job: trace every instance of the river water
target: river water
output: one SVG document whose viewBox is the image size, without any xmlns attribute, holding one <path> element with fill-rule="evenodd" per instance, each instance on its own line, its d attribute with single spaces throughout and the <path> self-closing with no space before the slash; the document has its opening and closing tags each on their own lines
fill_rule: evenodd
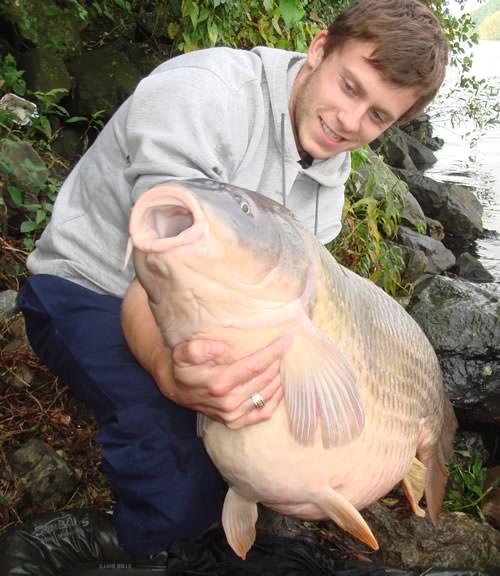
<svg viewBox="0 0 500 576">
<path fill-rule="evenodd" d="M 476 241 L 475 252 L 485 267 L 495 278 L 495 282 L 500 282 L 500 126 L 495 126 L 479 137 L 477 145 L 471 147 L 465 135 L 469 128 L 466 123 L 453 127 L 447 117 L 434 121 L 434 134 L 444 139 L 445 143 L 444 147 L 435 153 L 439 161 L 425 174 L 435 180 L 458 183 L 470 187 L 476 194 L 484 208 L 483 217 L 484 234 Z M 479 78 L 487 78 L 500 84 L 500 41 L 482 41 L 474 49 L 474 62 L 472 72 Z M 452 68 L 449 75 L 451 83 L 454 72 Z M 495 97 L 500 101 L 500 94 Z"/>
</svg>

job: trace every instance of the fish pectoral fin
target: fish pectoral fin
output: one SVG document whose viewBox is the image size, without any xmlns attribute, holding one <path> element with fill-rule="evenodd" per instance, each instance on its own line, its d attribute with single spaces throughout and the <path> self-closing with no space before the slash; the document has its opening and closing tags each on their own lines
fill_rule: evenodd
<svg viewBox="0 0 500 576">
<path fill-rule="evenodd" d="M 426 466 L 415 457 L 413 460 L 411 467 L 408 473 L 404 478 L 402 482 L 404 491 L 414 513 L 420 517 L 425 517 L 425 511 L 419 506 L 419 502 L 424 494 L 424 490 L 426 473 Z"/>
<path fill-rule="evenodd" d="M 303 328 L 294 336 L 293 343 L 284 356 L 281 369 L 281 377 L 292 434 L 301 444 L 310 444 L 313 440 L 317 426 L 321 425 L 323 444 L 325 448 L 350 443 L 363 431 L 365 419 L 365 413 L 362 405 L 356 376 L 350 363 L 338 346 L 305 316 L 302 321 Z"/>
<path fill-rule="evenodd" d="M 379 545 L 370 528 L 357 509 L 347 500 L 332 488 L 327 488 L 322 495 L 317 504 L 325 514 L 344 530 L 373 549 L 378 551 Z"/>
<path fill-rule="evenodd" d="M 247 500 L 242 497 L 230 487 L 227 492 L 223 507 L 222 516 L 222 523 L 226 538 L 230 546 L 237 555 L 244 560 L 249 550 L 255 541 L 256 533 L 255 525 L 258 517 L 257 504 Z"/>
</svg>

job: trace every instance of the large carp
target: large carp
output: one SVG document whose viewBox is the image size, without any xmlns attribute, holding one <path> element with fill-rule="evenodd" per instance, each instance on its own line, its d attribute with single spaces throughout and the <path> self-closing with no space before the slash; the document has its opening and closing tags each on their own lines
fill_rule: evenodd
<svg viewBox="0 0 500 576">
<path fill-rule="evenodd" d="M 199 179 L 165 183 L 143 194 L 134 206 L 129 224 L 137 277 L 149 296 L 150 306 L 167 346 L 198 337 L 225 341 L 229 360 L 236 360 L 264 346 L 282 334 L 290 334 L 294 341 L 282 359 L 280 375 L 285 397 L 270 420 L 236 431 L 205 417 L 201 433 L 209 455 L 229 485 L 223 509 L 222 522 L 228 542 L 242 559 L 254 542 L 258 501 L 278 512 L 306 519 L 329 518 L 376 550 L 379 544 L 358 511 L 388 493 L 400 480 L 415 514 L 425 515 L 418 503 L 424 492 L 431 520 L 437 523 L 447 477 L 446 464 L 452 450 L 456 421 L 451 405 L 445 395 L 437 357 L 421 329 L 399 304 L 369 281 L 341 266 L 285 208 L 259 194 L 229 185 Z"/>
</svg>

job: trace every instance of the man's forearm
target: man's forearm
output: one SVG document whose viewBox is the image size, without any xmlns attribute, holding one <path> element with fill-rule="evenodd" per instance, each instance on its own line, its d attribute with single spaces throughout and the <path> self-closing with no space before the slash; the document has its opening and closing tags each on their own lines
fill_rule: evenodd
<svg viewBox="0 0 500 576">
<path fill-rule="evenodd" d="M 172 372 L 171 351 L 164 343 L 148 304 L 147 294 L 135 279 L 130 286 L 124 298 L 122 306 L 122 326 L 126 341 L 132 353 L 140 364 L 152 375 L 163 394 L 171 398 L 174 387 L 174 381 Z"/>
</svg>

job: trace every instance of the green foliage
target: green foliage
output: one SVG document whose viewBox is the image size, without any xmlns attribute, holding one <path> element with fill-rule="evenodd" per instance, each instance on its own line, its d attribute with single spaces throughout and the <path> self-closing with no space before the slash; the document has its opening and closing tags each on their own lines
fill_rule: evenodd
<svg viewBox="0 0 500 576">
<path fill-rule="evenodd" d="M 449 474 L 447 493 L 443 504 L 446 509 L 454 511 L 463 511 L 478 516 L 484 520 L 481 510 L 481 505 L 485 497 L 495 488 L 500 484 L 500 479 L 498 479 L 489 487 L 485 488 L 487 469 L 483 462 L 482 454 L 478 453 L 472 454 L 466 450 L 461 451 L 456 451 L 455 456 L 448 466 Z"/>
<path fill-rule="evenodd" d="M 25 95 L 26 89 L 26 84 L 23 78 L 24 71 L 18 70 L 15 58 L 12 54 L 7 54 L 4 56 L 0 56 L 0 90 L 4 92 L 13 92 L 21 96 Z"/>
<path fill-rule="evenodd" d="M 475 27 L 469 14 L 463 14 L 459 16 L 455 16 L 451 11 L 449 6 L 450 2 L 446 2 L 442 0 L 428 0 L 426 3 L 434 12 L 440 21 L 447 35 L 451 51 L 451 55 L 450 64 L 460 70 L 462 76 L 467 74 L 472 66 L 471 49 L 478 42 L 479 38 Z M 459 0 L 458 4 L 465 5 L 464 0 Z"/>
<path fill-rule="evenodd" d="M 439 94 L 432 107 L 432 119 L 439 122 L 442 117 L 448 119 L 453 127 L 469 127 L 463 136 L 469 141 L 470 146 L 474 146 L 481 135 L 485 133 L 488 129 L 498 125 L 500 121 L 500 83 L 494 80 L 478 79 L 471 76 L 463 76 L 458 86 L 453 86 Z"/>
<path fill-rule="evenodd" d="M 31 183 L 29 199 L 15 183 L 15 171 L 9 159 L 4 153 L 0 152 L 0 179 L 4 184 L 0 203 L 7 212 L 10 222 L 17 222 L 26 248 L 30 251 L 37 236 L 42 232 L 50 217 L 54 200 L 61 183 L 52 177 L 46 181 L 39 176 L 46 168 L 36 165 L 26 158 L 21 167 L 25 178 Z M 5 147 L 14 140 L 29 142 L 41 151 L 50 150 L 53 132 L 49 116 L 69 117 L 69 113 L 55 102 L 62 89 L 56 89 L 46 93 L 38 92 L 33 93 L 28 91 L 22 77 L 23 72 L 18 70 L 15 59 L 8 54 L 1 62 L 0 73 L 4 81 L 0 88 L 0 96 L 4 91 L 33 98 L 37 105 L 37 112 L 26 127 L 18 125 L 14 114 L 8 110 L 0 110 L 0 144 Z"/>
<path fill-rule="evenodd" d="M 288 48 L 305 51 L 310 40 L 319 28 L 315 23 L 305 18 L 305 6 L 307 2 L 295 0 L 250 0 L 246 2 L 235 0 L 176 0 L 169 2 L 165 20 L 168 24 L 167 31 L 174 44 L 176 51 L 187 52 L 199 48 L 220 45 L 244 48 L 265 44 L 282 48 Z"/>
<path fill-rule="evenodd" d="M 397 185 L 392 186 L 382 185 L 384 193 L 376 192 L 383 180 L 374 164 L 370 168 L 370 176 L 365 180 L 362 188 L 356 173 L 361 164 L 369 162 L 365 147 L 354 151 L 352 155 L 352 173 L 346 185 L 346 196 L 344 206 L 341 232 L 337 239 L 328 245 L 328 248 L 338 261 L 362 276 L 367 277 L 384 288 L 389 293 L 395 296 L 398 291 L 406 288 L 401 285 L 401 276 L 405 265 L 399 249 L 390 242 L 397 234 L 402 203 L 402 188 Z"/>
<path fill-rule="evenodd" d="M 6 198 L 2 198 L 1 204 L 12 211 L 10 220 L 19 224 L 19 231 L 23 238 L 23 242 L 27 250 L 32 250 L 35 239 L 44 229 L 50 217 L 57 192 L 61 183 L 52 177 L 47 180 L 40 178 L 40 172 L 46 169 L 34 164 L 29 159 L 25 159 L 22 165 L 23 171 L 31 182 L 29 194 L 25 192 L 17 185 L 12 183 L 12 177 L 15 172 L 14 168 L 7 156 L 0 151 L 0 179 L 5 182 L 4 187 Z M 0 141 L 3 146 L 7 145 L 8 140 Z"/>
<path fill-rule="evenodd" d="M 84 21 L 91 20 L 92 16 L 99 17 L 104 17 L 111 21 L 115 22 L 118 21 L 122 13 L 132 13 L 133 9 L 133 2 L 128 0 L 93 0 L 89 1 L 69 0 L 70 4 L 77 13 L 80 19 Z"/>
<path fill-rule="evenodd" d="M 472 126 L 465 137 L 469 139 L 471 145 L 475 144 L 482 133 L 488 128 L 500 124 L 500 105 L 498 99 L 498 85 L 491 81 L 477 78 L 470 73 L 473 62 L 472 50 L 479 40 L 476 24 L 471 14 L 453 15 L 450 10 L 450 2 L 442 0 L 428 0 L 427 3 L 439 18 L 448 37 L 451 50 L 450 65 L 456 69 L 457 73 L 456 82 L 446 88 L 442 88 L 432 106 L 433 120 L 439 120 L 442 115 L 449 118 L 453 126 L 464 124 Z M 479 9 L 485 9 L 500 0 L 490 0 L 489 4 Z M 466 0 L 456 0 L 458 4 L 464 9 Z"/>
</svg>

